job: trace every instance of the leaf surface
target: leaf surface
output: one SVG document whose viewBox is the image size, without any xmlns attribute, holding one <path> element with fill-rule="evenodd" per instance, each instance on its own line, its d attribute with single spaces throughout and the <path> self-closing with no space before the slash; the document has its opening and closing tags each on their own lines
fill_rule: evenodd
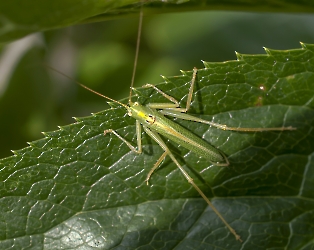
<svg viewBox="0 0 314 250">
<path fill-rule="evenodd" d="M 46 134 L 44 139 L 30 143 L 29 147 L 15 151 L 15 155 L 0 161 L 1 176 L 0 237 L 1 249 L 41 248 L 48 249 L 74 249 L 98 247 L 102 249 L 214 249 L 264 249 L 272 247 L 292 249 L 308 249 L 313 247 L 312 236 L 314 232 L 313 169 L 313 96 L 314 88 L 313 45 L 302 44 L 302 49 L 279 51 L 266 49 L 266 55 L 249 55 L 237 54 L 239 60 L 220 63 L 204 63 L 205 69 L 199 69 L 193 102 L 189 113 L 208 120 L 235 127 L 273 127 L 290 126 L 297 127 L 296 131 L 244 133 L 218 130 L 203 124 L 175 119 L 175 121 L 218 148 L 226 154 L 230 161 L 230 167 L 213 166 L 204 159 L 165 139 L 168 145 L 191 176 L 244 241 L 242 245 L 236 241 L 216 215 L 199 196 L 168 157 L 152 176 L 149 187 L 144 181 L 147 174 L 162 153 L 161 148 L 142 132 L 144 153 L 140 155 L 131 152 L 127 146 L 113 135 L 102 135 L 105 129 L 112 128 L 135 145 L 136 140 L 134 119 L 127 116 L 124 109 L 112 103 L 113 108 L 84 118 L 77 118 L 77 122 Z M 165 78 L 165 82 L 157 86 L 180 101 L 181 105 L 185 105 L 192 72 L 184 72 L 179 76 Z M 149 89 L 136 89 L 138 96 L 133 98 L 143 104 L 165 101 L 163 97 Z"/>
</svg>

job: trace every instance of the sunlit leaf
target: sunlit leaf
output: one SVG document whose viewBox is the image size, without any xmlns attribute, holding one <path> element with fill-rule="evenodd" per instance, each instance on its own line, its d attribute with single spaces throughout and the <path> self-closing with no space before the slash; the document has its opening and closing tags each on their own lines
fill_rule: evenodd
<svg viewBox="0 0 314 250">
<path fill-rule="evenodd" d="M 15 151 L 15 155 L 0 161 L 1 176 L 0 237 L 0 249 L 43 248 L 50 249 L 98 247 L 102 249 L 208 249 L 214 248 L 237 249 L 241 246 L 216 215 L 199 196 L 168 158 L 152 176 L 149 187 L 144 181 L 147 174 L 162 153 L 162 149 L 142 132 L 144 154 L 138 155 L 130 151 L 126 145 L 113 135 L 102 135 L 105 129 L 112 128 L 136 145 L 135 120 L 127 116 L 123 108 L 113 104 L 114 108 L 83 118 L 78 118 L 76 123 L 61 127 L 57 131 L 45 133 L 44 139 L 30 143 L 29 147 Z M 193 102 L 189 113 L 205 119 L 236 127 L 273 127 L 290 126 L 297 127 L 296 131 L 244 133 L 224 131 L 194 122 L 175 120 L 180 124 L 224 152 L 230 160 L 230 167 L 211 166 L 206 160 L 171 142 L 167 143 L 178 159 L 200 187 L 235 230 L 239 233 L 244 241 L 243 248 L 250 249 L 258 247 L 264 249 L 271 247 L 294 249 L 313 245 L 312 240 L 314 232 L 313 171 L 313 104 L 314 88 L 313 45 L 303 44 L 301 49 L 283 51 L 267 50 L 265 55 L 247 55 L 237 54 L 239 60 L 220 63 L 204 63 L 205 69 L 199 69 Z M 180 100 L 182 107 L 185 103 L 192 74 L 191 70 L 175 77 L 166 77 L 166 82 L 159 85 L 162 90 Z M 151 102 L 165 102 L 164 98 L 150 89 L 137 89 L 138 97 L 133 98 L 144 104 Z"/>
</svg>

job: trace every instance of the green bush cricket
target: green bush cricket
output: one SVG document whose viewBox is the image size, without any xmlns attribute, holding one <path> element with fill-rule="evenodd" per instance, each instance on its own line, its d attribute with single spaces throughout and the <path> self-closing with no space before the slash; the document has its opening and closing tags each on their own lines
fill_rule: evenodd
<svg viewBox="0 0 314 250">
<path fill-rule="evenodd" d="M 216 166 L 228 166 L 229 162 L 225 154 L 211 145 L 207 142 L 168 118 L 166 116 L 207 124 L 223 130 L 250 132 L 275 131 L 295 130 L 297 128 L 289 127 L 261 128 L 244 128 L 230 127 L 198 118 L 191 115 L 187 114 L 192 101 L 194 87 L 197 77 L 197 69 L 194 68 L 185 108 L 182 108 L 177 100 L 171 96 L 165 93 L 154 85 L 147 84 L 142 87 L 147 88 L 152 88 L 171 102 L 167 103 L 149 103 L 144 106 L 137 102 L 132 102 L 132 95 L 134 78 L 138 54 L 142 19 L 142 12 L 141 10 L 136 52 L 133 75 L 130 89 L 129 100 L 127 105 L 97 92 L 80 83 L 76 82 L 84 88 L 104 98 L 120 105 L 126 109 L 128 115 L 136 120 L 136 125 L 137 147 L 134 146 L 120 135 L 114 129 L 105 129 L 104 134 L 112 133 L 125 143 L 132 151 L 138 154 L 142 154 L 141 129 L 142 126 L 144 130 L 164 151 L 157 161 L 148 173 L 145 180 L 147 184 L 153 173 L 161 164 L 168 155 L 179 169 L 186 179 L 197 191 L 227 227 L 237 240 L 242 241 L 241 237 L 236 232 L 228 223 L 196 184 L 184 168 L 179 163 L 174 155 L 167 146 L 160 135 L 184 147 L 197 155 L 206 159 L 212 164 Z M 64 74 L 54 69 L 51 69 L 63 75 Z"/>
<path fill-rule="evenodd" d="M 141 125 L 144 130 L 164 151 L 147 175 L 145 180 L 147 184 L 153 173 L 161 164 L 167 155 L 168 155 L 180 170 L 189 183 L 193 186 L 224 223 L 237 240 L 242 241 L 240 237 L 230 225 L 226 221 L 196 184 L 186 171 L 180 164 L 164 142 L 160 135 L 188 149 L 194 153 L 208 160 L 212 164 L 218 166 L 228 166 L 229 162 L 225 154 L 214 147 L 188 130 L 164 116 L 169 116 L 191 121 L 203 123 L 225 130 L 248 132 L 277 131 L 296 130 L 292 127 L 262 128 L 242 128 L 230 127 L 198 118 L 184 113 L 189 109 L 191 102 L 197 73 L 197 69 L 194 67 L 193 75 L 187 101 L 186 108 L 181 108 L 177 100 L 163 92 L 153 85 L 149 84 L 144 85 L 143 87 L 154 89 L 173 103 L 150 103 L 144 106 L 136 102 L 132 103 L 130 94 L 128 106 L 127 105 L 103 95 L 81 84 L 80 85 L 86 89 L 98 95 L 116 103 L 124 107 L 127 111 L 128 115 L 136 120 L 137 147 L 135 147 L 112 129 L 105 130 L 103 134 L 112 133 L 125 143 L 134 153 L 142 154 L 141 131 Z"/>
</svg>

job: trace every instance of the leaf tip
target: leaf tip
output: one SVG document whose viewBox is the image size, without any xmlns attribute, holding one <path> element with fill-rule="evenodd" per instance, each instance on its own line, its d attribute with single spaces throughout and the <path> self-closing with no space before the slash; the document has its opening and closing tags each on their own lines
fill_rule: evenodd
<svg viewBox="0 0 314 250">
<path fill-rule="evenodd" d="M 306 49 L 307 47 L 308 46 L 304 43 L 300 41 L 299 42 L 300 44 L 303 49 Z"/>
<path fill-rule="evenodd" d="M 136 94 L 133 96 L 137 96 L 141 94 L 141 93 L 138 89 L 134 88 L 132 88 L 132 91 Z"/>
<path fill-rule="evenodd" d="M 114 102 L 107 102 L 107 103 L 110 107 L 112 109 L 119 107 L 120 105 Z"/>
<path fill-rule="evenodd" d="M 82 120 L 80 118 L 76 117 L 71 117 L 77 122 L 81 122 Z"/>
<path fill-rule="evenodd" d="M 243 59 L 243 54 L 239 53 L 240 52 L 235 51 L 236 56 L 238 61 L 244 60 Z"/>
<path fill-rule="evenodd" d="M 210 67 L 209 63 L 203 60 L 201 60 L 203 64 L 205 69 L 211 68 Z"/>
<path fill-rule="evenodd" d="M 271 50 L 265 47 L 263 47 L 263 48 L 267 55 L 272 55 Z"/>
<path fill-rule="evenodd" d="M 162 75 L 161 76 L 166 83 L 170 83 L 170 81 L 166 76 Z"/>
<path fill-rule="evenodd" d="M 17 156 L 21 155 L 17 152 L 19 151 L 13 150 L 10 151 L 16 156 Z"/>
<path fill-rule="evenodd" d="M 45 137 L 49 138 L 49 134 L 46 132 L 41 132 Z"/>
</svg>

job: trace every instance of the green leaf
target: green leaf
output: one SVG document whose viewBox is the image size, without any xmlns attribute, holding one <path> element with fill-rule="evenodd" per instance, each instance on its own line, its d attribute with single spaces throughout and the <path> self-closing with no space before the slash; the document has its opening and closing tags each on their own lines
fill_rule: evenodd
<svg viewBox="0 0 314 250">
<path fill-rule="evenodd" d="M 14 152 L 14 156 L 0 160 L 1 178 L 0 233 L 1 249 L 11 248 L 19 250 L 23 247 L 53 249 L 98 247 L 102 249 L 240 249 L 265 248 L 310 249 L 313 245 L 314 224 L 313 179 L 313 143 L 314 45 L 302 44 L 302 49 L 281 51 L 266 49 L 266 55 L 249 55 L 237 54 L 238 60 L 221 63 L 204 63 L 205 68 L 199 70 L 194 98 L 190 113 L 205 119 L 236 127 L 273 127 L 290 126 L 297 127 L 296 131 L 247 133 L 224 131 L 194 122 L 175 120 L 180 124 L 224 152 L 230 160 L 230 167 L 211 166 L 207 161 L 168 141 L 168 145 L 191 176 L 244 241 L 242 245 L 236 241 L 216 215 L 199 196 L 168 158 L 152 176 L 149 187 L 144 181 L 148 172 L 163 152 L 146 134 L 142 133 L 144 153 L 140 155 L 131 152 L 127 146 L 113 135 L 102 135 L 105 129 L 111 128 L 135 144 L 135 121 L 126 115 L 123 108 L 117 107 L 83 118 L 77 118 L 77 123 L 62 127 L 57 131 L 45 133 L 45 138 L 31 143 L 29 147 Z M 192 71 L 173 77 L 166 77 L 166 82 L 157 86 L 180 101 L 181 105 L 185 105 Z M 137 100 L 144 104 L 164 101 L 163 97 L 149 89 L 137 89 Z"/>
</svg>

